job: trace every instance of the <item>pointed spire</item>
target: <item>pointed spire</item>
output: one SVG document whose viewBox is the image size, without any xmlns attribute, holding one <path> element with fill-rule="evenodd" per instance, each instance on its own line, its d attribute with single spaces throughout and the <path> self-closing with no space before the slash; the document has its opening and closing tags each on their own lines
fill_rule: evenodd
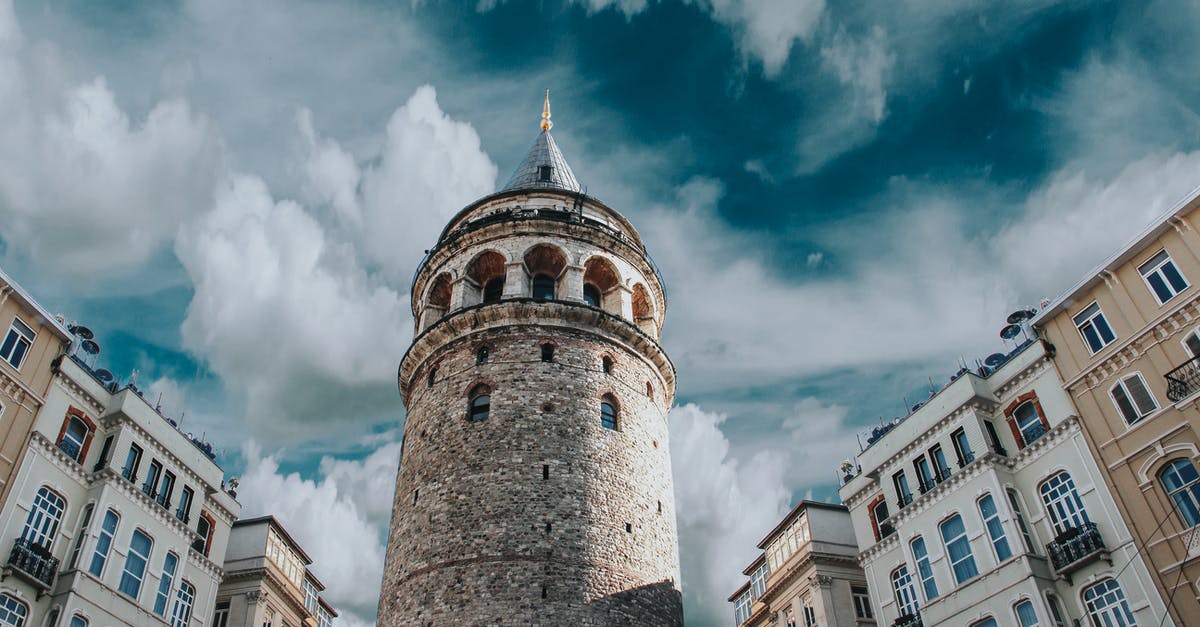
<svg viewBox="0 0 1200 627">
<path fill-rule="evenodd" d="M 556 189 L 579 193 L 582 189 L 550 133 L 552 127 L 549 98 L 549 90 L 547 88 L 540 127 L 541 131 L 526 156 L 500 191 L 508 191 L 518 189 Z"/>
</svg>

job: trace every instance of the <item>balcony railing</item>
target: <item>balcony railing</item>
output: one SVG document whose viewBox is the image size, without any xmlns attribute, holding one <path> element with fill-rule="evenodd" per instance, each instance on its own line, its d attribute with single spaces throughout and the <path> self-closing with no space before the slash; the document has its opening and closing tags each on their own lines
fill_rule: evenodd
<svg viewBox="0 0 1200 627">
<path fill-rule="evenodd" d="M 898 501 L 901 508 L 905 507 L 913 502 L 913 495 L 907 492 L 903 492 L 898 495 Z"/>
<path fill-rule="evenodd" d="M 923 627 L 923 623 L 919 614 L 914 613 L 912 614 L 906 614 L 899 617 L 892 623 L 892 627 Z"/>
<path fill-rule="evenodd" d="M 14 573 L 36 586 L 48 590 L 53 584 L 55 575 L 58 570 L 59 560 L 51 555 L 45 547 L 24 538 L 18 538 L 15 542 L 8 560 L 8 565 Z"/>
<path fill-rule="evenodd" d="M 1047 551 L 1056 572 L 1061 575 L 1069 577 L 1071 573 L 1096 560 L 1105 558 L 1107 554 L 1106 547 L 1095 523 L 1088 522 L 1079 527 L 1069 528 L 1057 536 L 1053 542 L 1046 545 Z"/>
<path fill-rule="evenodd" d="M 1167 382 L 1167 397 L 1174 402 L 1178 402 L 1200 390 L 1200 357 L 1194 357 L 1164 375 Z"/>
<path fill-rule="evenodd" d="M 964 452 L 962 456 L 958 458 L 958 465 L 960 469 L 964 468 L 968 465 L 974 462 L 975 458 L 974 453 L 969 450 Z"/>
</svg>

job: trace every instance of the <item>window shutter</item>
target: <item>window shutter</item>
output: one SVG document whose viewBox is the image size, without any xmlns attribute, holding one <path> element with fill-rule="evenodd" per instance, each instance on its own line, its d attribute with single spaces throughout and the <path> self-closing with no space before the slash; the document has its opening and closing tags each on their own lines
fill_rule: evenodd
<svg viewBox="0 0 1200 627">
<path fill-rule="evenodd" d="M 1156 409 L 1157 405 L 1140 376 L 1132 375 L 1123 381 L 1138 409 L 1139 417 L 1147 415 Z"/>
<path fill-rule="evenodd" d="M 1140 417 L 1129 398 L 1125 390 L 1123 382 L 1112 389 L 1112 394 L 1115 404 L 1122 414 L 1126 422 L 1131 424 L 1137 421 Z"/>
</svg>

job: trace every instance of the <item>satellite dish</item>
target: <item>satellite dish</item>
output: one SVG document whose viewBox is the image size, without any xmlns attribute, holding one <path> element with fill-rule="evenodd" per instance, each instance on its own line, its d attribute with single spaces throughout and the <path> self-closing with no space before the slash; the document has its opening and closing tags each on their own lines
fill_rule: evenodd
<svg viewBox="0 0 1200 627">
<path fill-rule="evenodd" d="M 71 325 L 68 329 L 72 334 L 84 340 L 90 340 L 94 339 L 94 334 L 88 327 L 81 325 Z"/>
<path fill-rule="evenodd" d="M 1000 332 L 1000 338 L 1007 340 L 1012 340 L 1022 333 L 1022 327 L 1018 324 L 1010 324 L 1004 327 Z"/>
<path fill-rule="evenodd" d="M 87 339 L 82 342 L 80 346 L 82 350 L 86 353 L 90 355 L 97 355 L 100 351 L 100 347 L 94 340 Z"/>
<path fill-rule="evenodd" d="M 107 383 L 112 381 L 114 379 L 114 375 L 110 371 L 106 369 L 99 369 L 94 372 L 95 377 L 103 383 Z"/>
<path fill-rule="evenodd" d="M 984 359 L 984 364 L 992 368 L 994 368 L 1004 363 L 1007 358 L 1003 353 L 993 353 Z"/>
<path fill-rule="evenodd" d="M 1035 310 L 1026 309 L 1024 310 L 1019 310 L 1015 311 L 1008 316 L 1007 319 L 1008 324 L 1017 324 L 1032 319 L 1036 314 Z"/>
</svg>

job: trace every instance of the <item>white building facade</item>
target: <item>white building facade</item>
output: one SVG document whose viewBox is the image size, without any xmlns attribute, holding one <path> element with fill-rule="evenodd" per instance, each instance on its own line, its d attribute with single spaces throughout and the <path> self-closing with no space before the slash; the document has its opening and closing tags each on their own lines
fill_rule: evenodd
<svg viewBox="0 0 1200 627">
<path fill-rule="evenodd" d="M 1173 624 L 1106 486 L 1080 430 L 1078 415 L 1050 360 L 1052 348 L 1036 340 L 994 360 L 995 367 L 961 374 L 907 417 L 879 428 L 859 458 L 859 469 L 849 471 L 839 492 L 850 513 L 878 624 L 904 627 L 944 625 L 959 627 L 1059 627 L 1071 625 L 1121 626 Z"/>
<path fill-rule="evenodd" d="M 14 481 L 9 505 L 0 514 L 0 554 L 8 556 L 0 577 L 0 625 L 59 625 L 75 627 L 118 625 L 204 627 L 211 624 L 229 530 L 241 507 L 223 487 L 223 472 L 211 456 L 211 448 L 185 434 L 129 386 L 106 385 L 86 364 L 69 355 L 56 360 L 54 378 L 35 423 L 24 459 Z"/>
</svg>

